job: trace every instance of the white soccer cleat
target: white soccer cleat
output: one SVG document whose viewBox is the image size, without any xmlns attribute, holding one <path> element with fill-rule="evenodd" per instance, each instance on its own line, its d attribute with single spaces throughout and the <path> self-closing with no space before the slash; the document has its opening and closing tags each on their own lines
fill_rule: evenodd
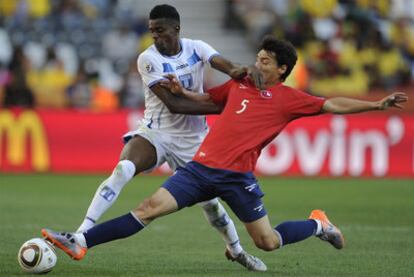
<svg viewBox="0 0 414 277">
<path fill-rule="evenodd" d="M 258 258 L 254 256 L 249 254 L 245 251 L 243 250 L 237 257 L 233 257 L 228 249 L 226 249 L 225 255 L 228 260 L 235 261 L 237 262 L 246 268 L 251 271 L 258 271 L 263 272 L 267 270 L 267 266 Z"/>
</svg>

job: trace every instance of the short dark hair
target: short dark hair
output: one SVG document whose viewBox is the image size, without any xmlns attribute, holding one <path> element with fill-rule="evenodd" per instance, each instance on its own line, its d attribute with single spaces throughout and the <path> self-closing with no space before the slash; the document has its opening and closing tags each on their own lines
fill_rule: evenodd
<svg viewBox="0 0 414 277">
<path fill-rule="evenodd" d="M 280 76 L 281 80 L 284 81 L 288 77 L 296 63 L 297 59 L 297 54 L 295 49 L 293 45 L 289 42 L 284 40 L 280 40 L 275 37 L 271 35 L 266 35 L 263 39 L 260 46 L 260 50 L 264 49 L 263 50 L 271 52 L 275 54 L 276 61 L 279 66 L 286 65 L 287 67 L 286 72 Z"/>
<path fill-rule="evenodd" d="M 170 19 L 176 21 L 180 24 L 180 16 L 175 7 L 171 6 L 167 4 L 161 4 L 163 5 L 158 5 L 153 8 L 150 12 L 149 19 L 152 20 L 165 18 L 166 19 Z"/>
</svg>

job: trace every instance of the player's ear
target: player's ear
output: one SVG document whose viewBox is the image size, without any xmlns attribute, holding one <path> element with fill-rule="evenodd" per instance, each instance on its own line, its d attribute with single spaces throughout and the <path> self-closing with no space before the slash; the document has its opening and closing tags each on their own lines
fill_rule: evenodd
<svg viewBox="0 0 414 277">
<path fill-rule="evenodd" d="M 180 25 L 176 25 L 175 28 L 175 29 L 178 33 L 180 30 Z"/>
<path fill-rule="evenodd" d="M 278 65 L 277 70 L 279 74 L 279 75 L 283 75 L 286 71 L 287 69 L 287 65 L 285 64 L 281 66 L 279 66 Z"/>
</svg>

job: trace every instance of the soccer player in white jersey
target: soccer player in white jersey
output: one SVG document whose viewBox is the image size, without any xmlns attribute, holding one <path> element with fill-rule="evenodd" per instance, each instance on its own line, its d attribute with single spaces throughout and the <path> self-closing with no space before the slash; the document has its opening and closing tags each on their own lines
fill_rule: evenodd
<svg viewBox="0 0 414 277">
<path fill-rule="evenodd" d="M 137 130 L 127 133 L 124 137 L 125 145 L 120 156 L 120 161 L 116 166 L 111 176 L 102 183 L 97 190 L 83 222 L 77 232 L 83 232 L 93 227 L 105 211 L 112 206 L 124 186 L 136 175 L 142 172 L 149 172 L 166 161 L 173 171 L 178 167 L 182 167 L 192 159 L 208 130 L 206 123 L 205 116 L 191 115 L 195 113 L 200 114 L 200 107 L 192 108 L 187 99 L 170 93 L 160 82 L 165 74 L 175 74 L 185 88 L 203 94 L 203 70 L 205 65 L 209 63 L 212 67 L 234 78 L 239 79 L 249 74 L 256 82 L 256 86 L 260 86 L 260 76 L 251 68 L 236 65 L 220 56 L 211 46 L 201 40 L 193 40 L 179 37 L 180 25 L 180 17 L 175 8 L 169 5 L 157 5 L 150 11 L 149 29 L 155 43 L 142 53 L 138 59 L 138 69 L 143 79 L 145 96 L 145 109 L 144 118 L 140 126 Z M 248 269 L 258 271 L 266 271 L 266 265 L 259 259 L 245 252 L 241 246 L 234 224 L 223 207 L 216 198 L 200 204 L 209 223 L 218 230 L 226 244 L 226 257 L 232 261 L 236 261 Z M 211 113 L 213 104 L 206 104 L 205 109 Z M 219 113 L 221 109 L 217 108 L 215 113 Z"/>
</svg>

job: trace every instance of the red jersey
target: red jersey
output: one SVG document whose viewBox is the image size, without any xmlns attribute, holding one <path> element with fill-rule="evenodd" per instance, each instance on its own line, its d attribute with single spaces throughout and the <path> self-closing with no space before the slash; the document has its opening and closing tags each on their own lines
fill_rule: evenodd
<svg viewBox="0 0 414 277">
<path fill-rule="evenodd" d="M 222 85 L 211 89 L 208 92 L 215 103 L 224 106 L 224 109 L 213 125 L 194 157 L 193 160 L 209 167 L 240 172 L 253 172 L 262 149 L 276 137 L 290 121 L 302 117 L 321 113 L 325 98 L 317 97 L 284 85 L 280 83 L 264 91 L 260 91 L 247 79 L 239 81 L 230 80 Z"/>
</svg>

